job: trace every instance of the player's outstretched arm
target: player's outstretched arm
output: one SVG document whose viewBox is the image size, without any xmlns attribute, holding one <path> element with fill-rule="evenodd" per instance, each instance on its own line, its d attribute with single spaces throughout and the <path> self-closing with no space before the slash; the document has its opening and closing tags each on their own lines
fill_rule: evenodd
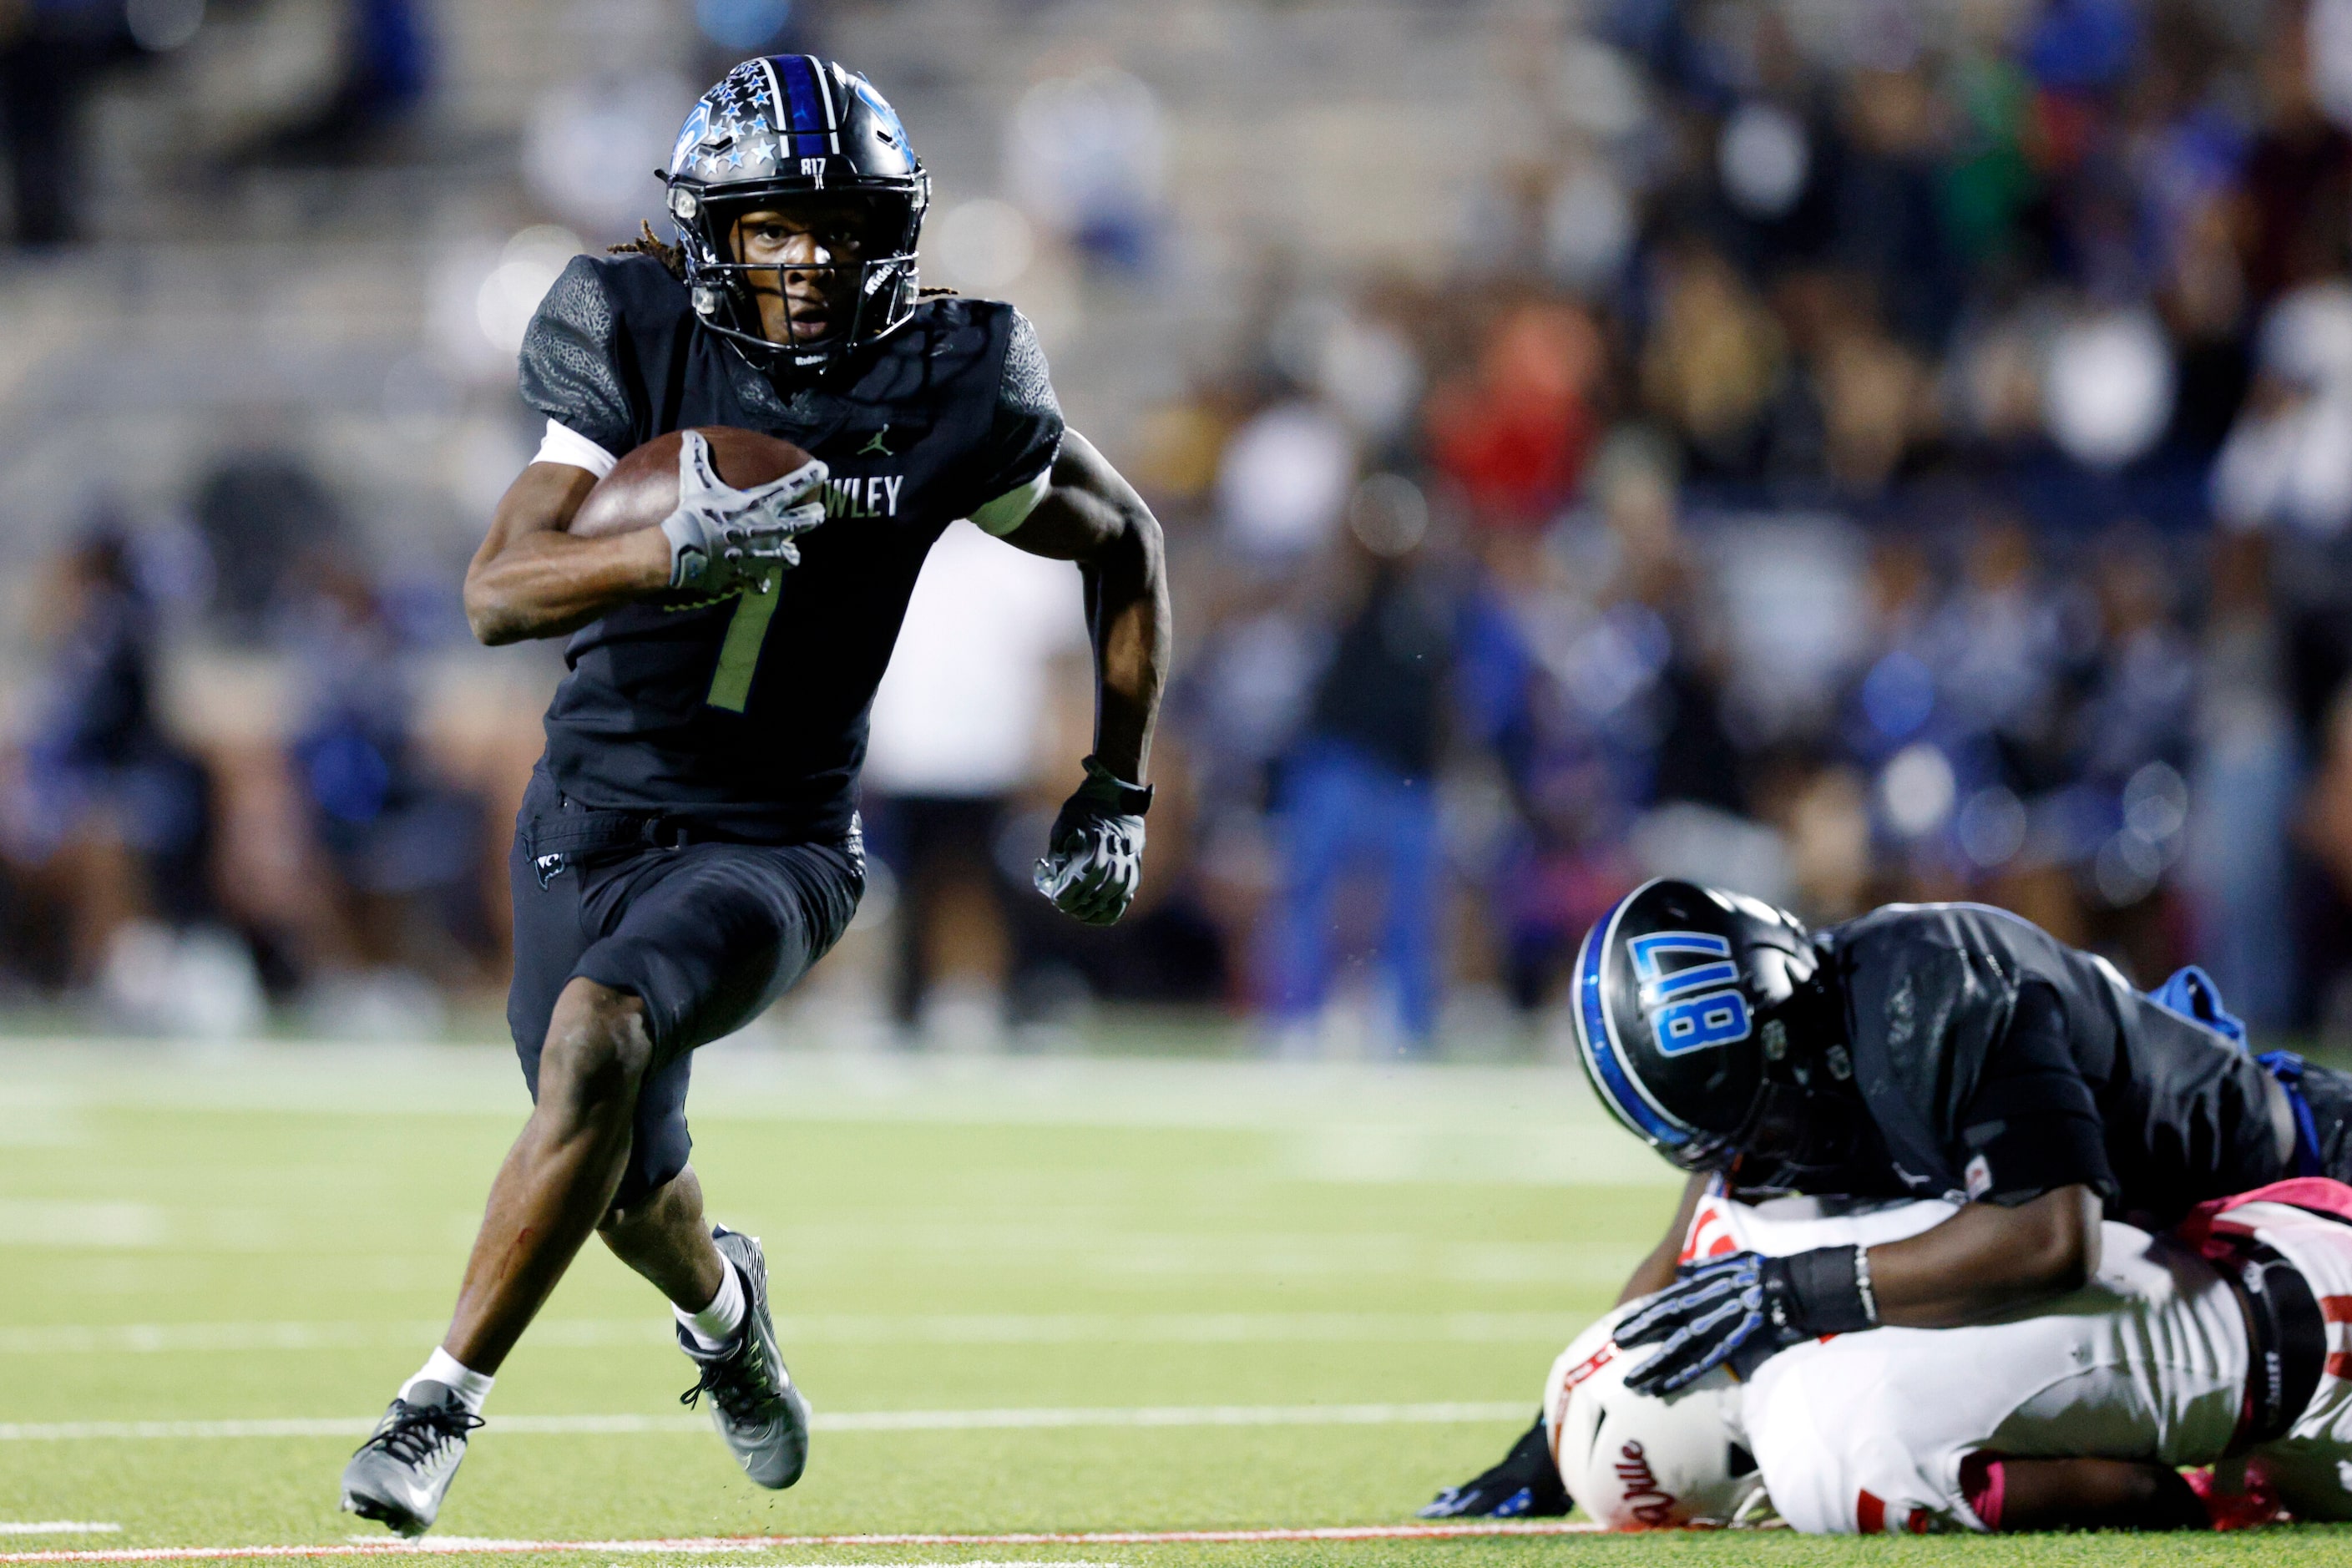
<svg viewBox="0 0 2352 1568">
<path fill-rule="evenodd" d="M 1627 1378 L 1627 1387 L 1643 1394 L 1671 1394 L 1727 1361 L 1743 1377 L 1776 1352 L 1818 1334 L 1858 1331 L 1883 1324 L 1933 1328 L 1972 1323 L 2010 1307 L 2082 1287 L 2099 1267 L 2100 1206 L 2093 1189 L 2076 1184 L 2015 1205 L 1973 1202 L 1938 1226 L 1904 1241 L 1871 1247 L 1826 1247 L 1775 1258 L 1742 1251 L 1694 1261 L 1617 1327 L 1621 1345 L 1659 1344 L 1660 1349 Z M 1634 1278 L 1638 1286 L 1657 1260 Z"/>
<path fill-rule="evenodd" d="M 1949 1327 L 1973 1322 L 2023 1302 L 2081 1289 L 2099 1268 L 2101 1204 L 2088 1186 L 2071 1184 L 2011 1207 L 1987 1202 L 1969 1203 L 1948 1220 L 1906 1240 L 1869 1247 L 1868 1267 L 1879 1322 L 1913 1327 Z"/>
<path fill-rule="evenodd" d="M 564 531 L 597 480 L 588 470 L 562 463 L 531 462 L 501 498 L 488 533 L 467 570 L 463 595 L 468 622 L 478 641 L 490 646 L 567 634 L 626 600 L 669 586 L 672 570 L 671 543 L 658 528 L 589 540 L 575 539 Z"/>
</svg>

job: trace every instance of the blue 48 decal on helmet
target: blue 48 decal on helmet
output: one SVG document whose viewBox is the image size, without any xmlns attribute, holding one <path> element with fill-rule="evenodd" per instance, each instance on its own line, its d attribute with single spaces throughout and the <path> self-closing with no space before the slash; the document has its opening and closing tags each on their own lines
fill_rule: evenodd
<svg viewBox="0 0 2352 1568">
<path fill-rule="evenodd" d="M 1738 988 L 1739 974 L 1729 942 L 1721 936 L 1696 931 L 1664 931 L 1635 938 L 1629 942 L 1643 1009 L 1648 1015 L 1660 1054 L 1671 1057 L 1747 1039 L 1753 1029 L 1748 1001 Z M 1666 972 L 1660 961 L 1669 955 L 1695 955 L 1708 961 Z"/>
<path fill-rule="evenodd" d="M 1736 1161 L 1770 1092 L 1807 1092 L 1796 1079 L 1795 1053 L 1843 1026 L 1814 985 L 1822 957 L 1800 922 L 1760 900 L 1672 879 L 1655 879 L 1628 893 L 1590 930 L 1579 955 L 1572 1025 L 1585 1073 L 1604 1106 L 1617 1121 L 1685 1171 L 1723 1170 Z M 1788 1031 L 1807 1017 L 1803 1038 L 1792 1044 Z"/>
</svg>

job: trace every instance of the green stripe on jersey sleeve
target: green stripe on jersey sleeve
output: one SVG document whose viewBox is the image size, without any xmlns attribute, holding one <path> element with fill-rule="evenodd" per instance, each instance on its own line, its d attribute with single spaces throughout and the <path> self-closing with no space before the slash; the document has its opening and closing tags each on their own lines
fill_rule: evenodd
<svg viewBox="0 0 2352 1568">
<path fill-rule="evenodd" d="M 1042 469 L 1027 482 L 998 497 L 971 512 L 971 521 L 989 534 L 1000 536 L 1008 533 L 1019 526 L 1045 496 L 1050 486 L 1050 468 Z"/>
</svg>

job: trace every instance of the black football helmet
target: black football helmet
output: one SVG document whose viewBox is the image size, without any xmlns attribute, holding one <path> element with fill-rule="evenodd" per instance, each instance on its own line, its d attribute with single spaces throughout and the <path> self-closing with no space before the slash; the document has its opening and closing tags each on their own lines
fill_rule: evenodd
<svg viewBox="0 0 2352 1568">
<path fill-rule="evenodd" d="M 742 61 L 699 100 L 680 129 L 667 175 L 668 210 L 677 228 L 694 310 L 701 322 L 763 366 L 819 372 L 905 324 L 919 293 L 916 249 L 929 199 L 929 179 L 895 111 L 862 76 L 814 56 L 784 55 Z M 759 269 L 740 262 L 729 238 L 735 219 L 749 212 L 816 195 L 851 197 L 868 208 L 864 255 L 835 268 L 855 273 L 850 321 L 813 342 L 778 344 L 765 337 L 749 274 Z"/>
<path fill-rule="evenodd" d="M 1728 1172 L 1741 1188 L 1801 1189 L 1807 1175 L 1836 1168 L 1853 1152 L 1859 1106 L 1842 1017 L 1818 951 L 1796 917 L 1746 896 L 1664 878 L 1647 882 L 1622 900 L 1585 937 L 1576 969 L 1573 1018 L 1580 1058 L 1601 1101 L 1621 1122 L 1683 1170 Z"/>
</svg>

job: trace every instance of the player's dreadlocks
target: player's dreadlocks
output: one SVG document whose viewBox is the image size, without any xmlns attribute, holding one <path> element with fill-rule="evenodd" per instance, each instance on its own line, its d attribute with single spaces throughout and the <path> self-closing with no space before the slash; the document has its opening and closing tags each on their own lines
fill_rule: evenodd
<svg viewBox="0 0 2352 1568">
<path fill-rule="evenodd" d="M 641 220 L 641 235 L 638 238 L 609 246 L 608 254 L 644 254 L 653 256 L 675 277 L 684 282 L 686 272 L 684 252 L 678 247 L 656 237 L 648 222 Z"/>
</svg>

